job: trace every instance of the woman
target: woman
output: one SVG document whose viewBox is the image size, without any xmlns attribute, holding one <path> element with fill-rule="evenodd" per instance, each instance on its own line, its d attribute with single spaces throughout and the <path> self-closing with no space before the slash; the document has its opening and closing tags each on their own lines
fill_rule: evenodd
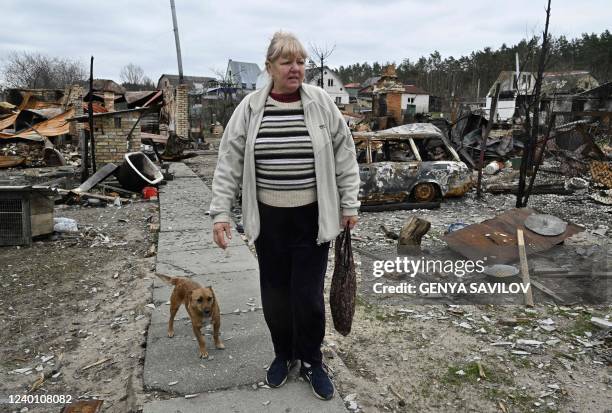
<svg viewBox="0 0 612 413">
<path fill-rule="evenodd" d="M 334 387 L 324 367 L 320 348 L 325 334 L 325 316 L 323 292 L 329 245 L 343 227 L 353 228 L 357 221 L 357 212 L 360 204 L 357 198 L 360 180 L 352 136 L 340 112 L 324 90 L 303 83 L 307 53 L 298 39 L 292 34 L 277 32 L 271 41 L 266 55 L 266 69 L 272 80 L 267 86 L 246 96 L 235 110 L 225 130 L 219 149 L 219 156 L 212 187 L 213 195 L 210 210 L 214 225 L 214 239 L 219 247 L 226 248 L 230 237 L 230 208 L 241 183 L 242 187 L 242 209 L 245 233 L 250 243 L 254 242 L 258 257 L 263 311 L 273 341 L 275 357 L 268 370 L 266 380 L 271 387 L 279 387 L 284 384 L 293 361 L 300 358 L 302 364 L 300 373 L 310 384 L 317 397 L 328 400 L 334 396 Z"/>
</svg>

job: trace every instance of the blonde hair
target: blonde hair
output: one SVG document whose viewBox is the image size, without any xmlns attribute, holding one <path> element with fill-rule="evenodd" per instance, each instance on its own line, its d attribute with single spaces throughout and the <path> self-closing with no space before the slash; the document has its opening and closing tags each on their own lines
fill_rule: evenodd
<svg viewBox="0 0 612 413">
<path fill-rule="evenodd" d="M 266 67 L 280 57 L 299 57 L 306 59 L 308 55 L 305 49 L 296 36 L 288 32 L 279 31 L 274 34 L 269 45 L 266 56 Z"/>
</svg>

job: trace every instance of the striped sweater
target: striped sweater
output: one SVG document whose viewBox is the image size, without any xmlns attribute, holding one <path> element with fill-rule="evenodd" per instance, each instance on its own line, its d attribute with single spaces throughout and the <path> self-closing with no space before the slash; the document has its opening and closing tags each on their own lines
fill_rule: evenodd
<svg viewBox="0 0 612 413">
<path fill-rule="evenodd" d="M 317 201 L 316 182 L 312 144 L 304 120 L 304 113 L 301 101 L 291 102 L 282 102 L 269 96 L 266 102 L 263 118 L 255 142 L 255 166 L 257 190 L 257 197 L 260 202 L 274 207 L 296 207 L 306 205 Z"/>
</svg>

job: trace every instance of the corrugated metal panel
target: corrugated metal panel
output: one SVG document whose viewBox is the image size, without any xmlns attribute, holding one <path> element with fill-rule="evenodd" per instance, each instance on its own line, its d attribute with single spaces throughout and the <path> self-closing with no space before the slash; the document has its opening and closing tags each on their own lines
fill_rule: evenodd
<svg viewBox="0 0 612 413">
<path fill-rule="evenodd" d="M 17 118 L 17 113 L 6 118 L 0 120 L 0 130 L 2 130 L 8 128 L 14 124 Z"/>
<path fill-rule="evenodd" d="M 67 111 L 55 117 L 37 124 L 33 127 L 12 136 L 12 138 L 19 138 L 37 141 L 42 141 L 41 135 L 48 137 L 57 136 L 69 133 L 69 123 L 66 119 L 73 117 L 75 112 L 74 108 Z"/>
</svg>

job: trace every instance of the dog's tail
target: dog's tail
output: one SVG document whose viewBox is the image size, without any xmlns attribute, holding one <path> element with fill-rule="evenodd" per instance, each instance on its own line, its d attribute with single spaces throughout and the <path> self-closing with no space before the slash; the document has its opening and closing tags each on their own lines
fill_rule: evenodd
<svg viewBox="0 0 612 413">
<path fill-rule="evenodd" d="M 173 277 L 158 273 L 155 274 L 162 280 L 168 284 L 172 285 L 176 285 L 178 280 L 176 277 Z"/>
</svg>

